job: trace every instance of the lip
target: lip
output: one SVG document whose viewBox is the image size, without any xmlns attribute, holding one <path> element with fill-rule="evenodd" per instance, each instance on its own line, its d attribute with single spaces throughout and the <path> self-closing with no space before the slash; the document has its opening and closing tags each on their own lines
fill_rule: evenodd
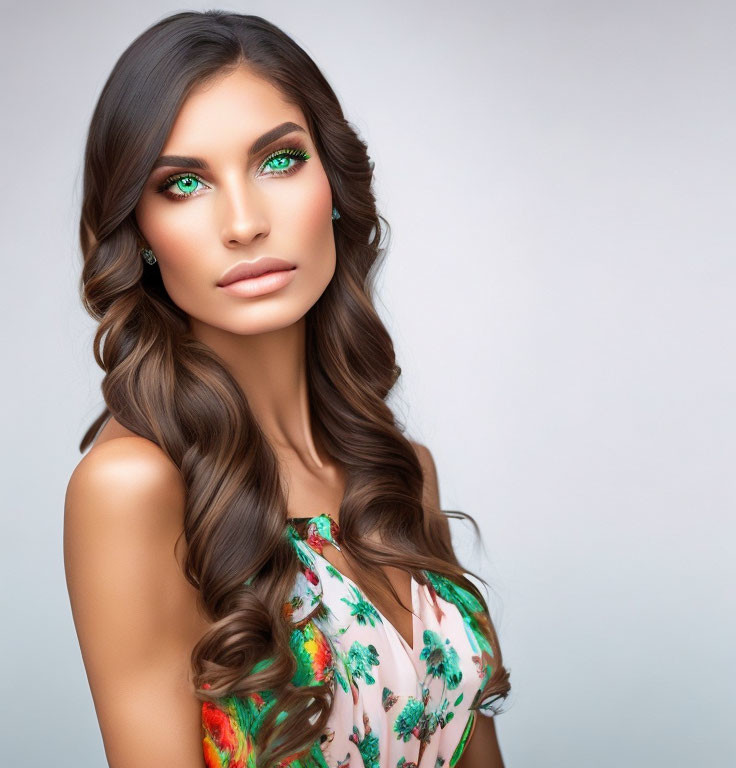
<svg viewBox="0 0 736 768">
<path fill-rule="evenodd" d="M 250 298 L 259 296 L 273 292 L 283 287 L 292 281 L 297 267 L 266 272 L 256 277 L 245 278 L 219 286 L 222 291 L 233 296 Z"/>
<path fill-rule="evenodd" d="M 276 272 L 296 269 L 294 265 L 282 259 L 271 257 L 263 257 L 251 262 L 240 262 L 227 270 L 216 284 L 220 287 L 224 287 L 237 281 L 254 279 L 266 273 Z"/>
</svg>

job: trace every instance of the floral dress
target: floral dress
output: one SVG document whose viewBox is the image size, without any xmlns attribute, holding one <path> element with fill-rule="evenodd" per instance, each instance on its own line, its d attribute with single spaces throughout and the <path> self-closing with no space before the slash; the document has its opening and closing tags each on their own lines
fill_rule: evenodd
<svg viewBox="0 0 736 768">
<path fill-rule="evenodd" d="M 452 768 L 459 760 L 471 735 L 477 712 L 491 717 L 490 700 L 478 704 L 480 692 L 493 672 L 493 654 L 489 642 L 479 629 L 476 617 L 483 607 L 470 592 L 441 575 L 425 570 L 429 585 L 420 585 L 412 576 L 413 641 L 411 645 L 367 598 L 357 584 L 340 572 L 321 553 L 328 543 L 339 549 L 339 527 L 327 513 L 309 518 L 290 518 L 285 530 L 302 564 L 284 613 L 292 622 L 291 646 L 299 668 L 292 682 L 298 685 L 330 684 L 335 694 L 326 730 L 305 756 L 281 763 L 286 768 Z M 204 757 L 207 768 L 255 768 L 254 736 L 273 699 L 268 691 L 243 698 L 232 696 L 215 703 L 203 702 L 202 713 Z M 297 520 L 306 521 L 306 535 L 298 533 L 303 526 L 294 526 Z"/>
</svg>

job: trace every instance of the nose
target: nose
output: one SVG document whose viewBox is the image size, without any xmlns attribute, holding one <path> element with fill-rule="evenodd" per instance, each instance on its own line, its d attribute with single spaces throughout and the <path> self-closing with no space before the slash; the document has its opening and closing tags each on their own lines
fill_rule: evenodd
<svg viewBox="0 0 736 768">
<path fill-rule="evenodd" d="M 265 200 L 259 195 L 258 190 L 248 184 L 241 171 L 239 178 L 233 177 L 223 188 L 221 203 L 222 209 L 222 218 L 221 235 L 224 245 L 231 246 L 250 243 L 255 237 L 267 235 L 270 229 Z"/>
</svg>

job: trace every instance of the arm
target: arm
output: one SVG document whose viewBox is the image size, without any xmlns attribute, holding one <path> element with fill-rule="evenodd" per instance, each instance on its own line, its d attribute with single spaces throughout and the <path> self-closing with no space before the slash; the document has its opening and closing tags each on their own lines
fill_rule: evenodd
<svg viewBox="0 0 736 768">
<path fill-rule="evenodd" d="M 184 487 L 177 469 L 157 446 L 141 437 L 122 437 L 95 445 L 77 466 L 70 479 L 65 498 L 64 537 L 65 571 L 73 618 L 108 761 L 110 768 L 152 768 L 170 764 L 182 768 L 204 768 L 201 727 L 201 701 L 195 697 L 189 676 L 191 650 L 208 625 L 198 609 L 196 589 L 186 580 L 173 549 L 183 525 Z"/>
<path fill-rule="evenodd" d="M 477 712 L 470 738 L 460 759 L 454 768 L 505 768 L 495 729 L 495 718 Z M 423 503 L 426 509 L 433 513 L 439 514 L 446 536 L 446 540 L 451 548 L 451 533 L 447 517 L 441 514 L 438 479 L 436 466 L 430 451 L 426 446 L 416 443 L 412 443 L 422 467 L 424 478 L 424 494 Z"/>
<path fill-rule="evenodd" d="M 476 714 L 471 736 L 459 761 L 455 764 L 455 768 L 504 768 L 504 764 L 497 738 L 495 727 L 495 718 L 481 714 Z"/>
</svg>

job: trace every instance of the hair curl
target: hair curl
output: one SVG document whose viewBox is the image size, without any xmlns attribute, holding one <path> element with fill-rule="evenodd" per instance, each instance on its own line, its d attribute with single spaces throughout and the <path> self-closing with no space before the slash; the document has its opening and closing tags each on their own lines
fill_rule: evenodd
<svg viewBox="0 0 736 768">
<path fill-rule="evenodd" d="M 126 428 L 156 443 L 179 469 L 187 489 L 183 534 L 188 545 L 184 575 L 197 589 L 212 626 L 191 653 L 195 694 L 204 702 L 266 690 L 275 692 L 278 704 L 269 713 L 286 712 L 278 724 L 272 716 L 259 731 L 256 747 L 260 765 L 270 765 L 313 744 L 325 727 L 332 701 L 328 686 L 295 687 L 290 681 L 296 669 L 282 608 L 297 572 L 298 562 L 283 532 L 287 513 L 277 460 L 239 385 L 213 350 L 191 337 L 187 315 L 169 299 L 158 270 L 145 270 L 137 253 L 141 235 L 134 216 L 135 204 L 190 89 L 242 65 L 278 88 L 288 102 L 301 107 L 342 217 L 335 231 L 337 262 L 333 279 L 306 317 L 307 375 L 312 420 L 326 450 L 345 470 L 346 488 L 339 512 L 343 554 L 351 564 L 358 562 L 368 598 L 398 594 L 378 565 L 392 565 L 408 570 L 423 584 L 422 568 L 444 575 L 476 596 L 488 614 L 484 596 L 466 576 L 443 533 L 441 514 L 475 520 L 465 513 L 423 509 L 423 476 L 418 456 L 385 400 L 399 377 L 392 341 L 373 305 L 373 280 L 386 248 L 380 248 L 382 233 L 391 229 L 377 210 L 372 188 L 373 168 L 366 146 L 344 116 L 334 91 L 308 54 L 279 28 L 258 16 L 213 11 L 172 14 L 148 28 L 121 55 L 103 88 L 90 123 L 85 152 L 80 236 L 83 259 L 81 294 L 84 307 L 99 324 L 94 340 L 94 357 L 104 372 L 102 391 L 106 407 L 83 437 L 79 449 L 85 451 L 110 415 Z M 496 667 L 479 700 L 493 695 L 503 700 L 511 688 L 490 616 L 484 629 L 494 650 Z M 386 544 L 369 543 L 366 537 L 375 530 Z M 254 672 L 254 666 L 268 657 L 272 663 Z"/>
</svg>

